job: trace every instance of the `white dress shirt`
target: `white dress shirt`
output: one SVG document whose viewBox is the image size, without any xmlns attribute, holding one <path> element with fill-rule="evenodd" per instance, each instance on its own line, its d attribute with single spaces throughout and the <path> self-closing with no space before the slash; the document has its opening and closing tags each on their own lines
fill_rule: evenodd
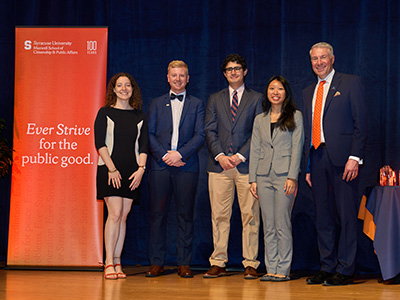
<svg viewBox="0 0 400 300">
<path fill-rule="evenodd" d="M 172 150 L 176 151 L 178 146 L 179 134 L 179 126 L 181 118 L 183 108 L 186 96 L 186 91 L 182 92 L 184 93 L 176 94 L 177 95 L 183 95 L 183 100 L 179 101 L 177 98 L 172 100 L 173 99 L 170 100 L 171 104 L 172 115 L 173 129 L 171 141 L 171 150 Z M 174 92 L 170 91 L 170 96 L 172 92 L 173 93 Z"/>
</svg>

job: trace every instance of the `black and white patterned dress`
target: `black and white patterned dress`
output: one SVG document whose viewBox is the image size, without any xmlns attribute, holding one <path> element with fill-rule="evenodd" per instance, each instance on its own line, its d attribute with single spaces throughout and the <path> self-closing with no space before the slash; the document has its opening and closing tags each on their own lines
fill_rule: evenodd
<svg viewBox="0 0 400 300">
<path fill-rule="evenodd" d="M 139 203 L 140 195 L 140 188 L 131 191 L 129 187 L 131 180 L 128 179 L 138 168 L 140 153 L 148 153 L 148 129 L 145 112 L 138 110 L 126 110 L 109 107 L 102 107 L 99 111 L 96 118 L 94 127 L 95 139 L 95 145 L 97 150 L 105 146 L 108 148 L 111 158 L 122 177 L 121 186 L 118 190 L 111 185 L 108 185 L 108 168 L 104 163 L 99 155 L 96 183 L 97 187 L 97 198 L 100 199 L 111 196 L 118 196 L 133 199 L 135 204 Z"/>
</svg>

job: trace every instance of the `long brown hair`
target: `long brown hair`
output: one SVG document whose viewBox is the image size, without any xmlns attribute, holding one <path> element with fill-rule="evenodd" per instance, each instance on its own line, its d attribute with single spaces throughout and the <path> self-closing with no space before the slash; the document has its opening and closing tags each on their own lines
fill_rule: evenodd
<svg viewBox="0 0 400 300">
<path fill-rule="evenodd" d="M 126 77 L 130 80 L 132 88 L 132 95 L 129 100 L 129 105 L 134 109 L 141 109 L 142 107 L 142 100 L 140 90 L 134 78 L 128 73 L 121 72 L 113 76 L 110 80 L 108 84 L 105 102 L 105 106 L 109 107 L 115 105 L 117 101 L 117 97 L 114 91 L 115 86 L 117 81 L 119 77 Z"/>
</svg>

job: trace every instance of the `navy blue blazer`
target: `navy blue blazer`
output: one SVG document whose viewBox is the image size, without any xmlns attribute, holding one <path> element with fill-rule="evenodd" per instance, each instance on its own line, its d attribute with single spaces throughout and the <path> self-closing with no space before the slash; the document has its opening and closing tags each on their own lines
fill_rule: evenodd
<svg viewBox="0 0 400 300">
<path fill-rule="evenodd" d="M 179 136 L 177 150 L 181 155 L 183 160 L 186 164 L 180 170 L 191 172 L 199 172 L 199 166 L 198 152 L 205 140 L 204 123 L 204 106 L 203 101 L 190 95 L 186 95 L 179 126 Z M 173 128 L 172 119 L 172 114 L 169 93 L 152 100 L 148 112 L 149 141 L 150 161 L 150 168 L 153 170 L 162 170 L 168 166 L 163 162 L 162 158 L 171 148 L 171 141 Z"/>
<path fill-rule="evenodd" d="M 232 121 L 231 115 L 229 87 L 211 95 L 208 101 L 206 112 L 205 126 L 206 136 L 206 140 L 210 155 L 208 163 L 207 171 L 220 173 L 224 170 L 214 158 L 220 153 L 228 154 L 231 141 L 233 146 L 233 153 L 239 153 L 246 158 L 246 163 L 240 163 L 237 167 L 238 171 L 243 174 L 248 174 L 249 170 L 249 159 L 250 147 L 253 124 L 255 117 L 262 112 L 262 94 L 250 89 L 246 87 L 243 93 L 234 123 Z"/>
<path fill-rule="evenodd" d="M 362 159 L 364 155 L 367 133 L 367 129 L 366 104 L 364 98 L 364 92 L 360 77 L 353 75 L 335 72 L 325 103 L 323 118 L 323 128 L 327 152 L 333 164 L 337 166 L 344 166 L 350 155 L 358 157 Z M 311 146 L 312 110 L 312 99 L 317 82 L 303 90 L 303 112 L 305 136 L 305 161 L 308 161 Z"/>
</svg>

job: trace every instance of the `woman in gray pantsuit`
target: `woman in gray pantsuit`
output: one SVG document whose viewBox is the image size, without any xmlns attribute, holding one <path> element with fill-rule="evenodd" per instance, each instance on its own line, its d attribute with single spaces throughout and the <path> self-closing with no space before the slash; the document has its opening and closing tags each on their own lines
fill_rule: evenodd
<svg viewBox="0 0 400 300">
<path fill-rule="evenodd" d="M 291 90 L 287 80 L 280 76 L 274 76 L 269 80 L 264 94 L 263 105 L 263 112 L 255 118 L 251 141 L 249 175 L 249 180 L 251 184 L 251 193 L 259 199 L 262 215 L 264 234 L 266 274 L 260 280 L 265 281 L 283 281 L 290 280 L 289 276 L 292 257 L 292 243 L 291 212 L 298 185 L 297 181 L 300 170 L 300 163 L 304 140 L 302 113 L 296 109 Z"/>
</svg>

